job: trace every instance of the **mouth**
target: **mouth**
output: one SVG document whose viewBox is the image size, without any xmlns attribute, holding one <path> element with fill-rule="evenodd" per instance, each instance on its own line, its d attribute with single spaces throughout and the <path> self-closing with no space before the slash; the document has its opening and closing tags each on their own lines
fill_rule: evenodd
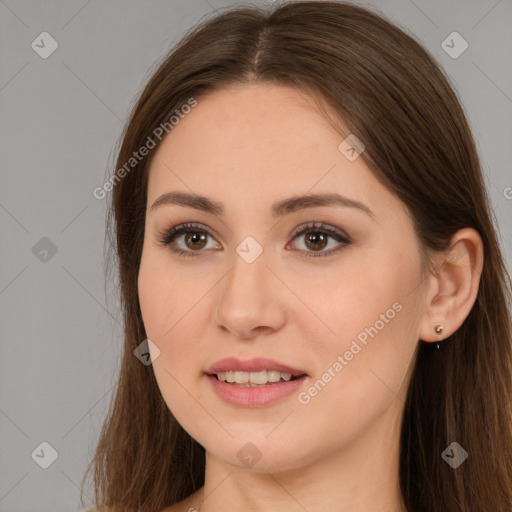
<svg viewBox="0 0 512 512">
<path fill-rule="evenodd" d="M 265 385 L 281 381 L 286 381 L 295 380 L 303 376 L 307 376 L 306 372 L 274 360 L 263 358 L 255 358 L 248 360 L 242 360 L 235 358 L 225 358 L 213 364 L 205 373 L 210 376 L 215 376 L 218 380 L 232 384 L 245 385 L 249 384 L 260 385 Z"/>
<path fill-rule="evenodd" d="M 219 381 L 238 386 L 249 387 L 257 387 L 275 384 L 282 382 L 287 382 L 296 380 L 306 376 L 306 374 L 298 375 L 293 375 L 288 372 L 282 372 L 278 370 L 265 370 L 253 372 L 230 370 L 231 371 L 220 372 L 215 374 L 211 374 L 212 377 L 216 377 Z"/>
<path fill-rule="evenodd" d="M 226 358 L 212 365 L 205 373 L 214 391 L 221 399 L 230 404 L 240 407 L 262 407 L 278 401 L 298 391 L 310 376 L 304 371 L 269 359 L 259 358 L 244 361 L 234 358 Z"/>
</svg>

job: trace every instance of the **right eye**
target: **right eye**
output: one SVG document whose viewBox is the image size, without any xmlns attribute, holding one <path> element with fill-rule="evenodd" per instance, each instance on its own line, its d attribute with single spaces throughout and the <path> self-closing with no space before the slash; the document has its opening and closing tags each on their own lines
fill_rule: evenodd
<svg viewBox="0 0 512 512">
<path fill-rule="evenodd" d="M 215 247 L 207 247 L 208 241 L 208 237 L 213 237 L 209 231 L 201 226 L 196 224 L 182 224 L 173 227 L 166 231 L 159 233 L 159 243 L 164 246 L 168 246 L 171 251 L 180 255 L 196 257 L 201 255 L 202 249 L 211 249 Z M 178 247 L 175 246 L 176 242 L 178 242 Z M 179 244 L 181 241 L 181 247 Z"/>
</svg>

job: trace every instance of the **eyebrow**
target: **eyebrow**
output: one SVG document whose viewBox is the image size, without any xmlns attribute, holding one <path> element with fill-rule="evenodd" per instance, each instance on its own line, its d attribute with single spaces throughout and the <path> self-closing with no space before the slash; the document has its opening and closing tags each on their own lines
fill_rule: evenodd
<svg viewBox="0 0 512 512">
<path fill-rule="evenodd" d="M 375 214 L 364 203 L 348 198 L 336 193 L 324 193 L 322 194 L 311 194 L 300 196 L 296 196 L 283 200 L 277 202 L 272 205 L 272 216 L 276 218 L 304 209 L 323 206 L 338 206 L 358 209 L 364 212 L 375 220 Z M 151 207 L 151 212 L 164 205 L 176 205 L 188 207 L 218 216 L 224 216 L 224 208 L 222 204 L 207 197 L 191 193 L 181 192 L 169 192 L 162 195 L 155 201 Z"/>
</svg>

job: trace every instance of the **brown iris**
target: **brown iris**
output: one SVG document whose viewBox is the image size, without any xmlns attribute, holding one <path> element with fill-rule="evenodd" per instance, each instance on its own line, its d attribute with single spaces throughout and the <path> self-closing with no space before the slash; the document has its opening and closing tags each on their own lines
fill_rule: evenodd
<svg viewBox="0 0 512 512">
<path fill-rule="evenodd" d="M 305 243 L 310 249 L 317 250 L 323 249 L 327 243 L 327 235 L 319 233 L 312 232 L 305 235 Z"/>
<path fill-rule="evenodd" d="M 202 249 L 206 244 L 207 240 L 206 239 L 207 235 L 205 233 L 197 232 L 190 232 L 185 235 L 185 243 L 189 249 L 196 250 Z M 192 245 L 188 245 L 190 241 Z"/>
</svg>

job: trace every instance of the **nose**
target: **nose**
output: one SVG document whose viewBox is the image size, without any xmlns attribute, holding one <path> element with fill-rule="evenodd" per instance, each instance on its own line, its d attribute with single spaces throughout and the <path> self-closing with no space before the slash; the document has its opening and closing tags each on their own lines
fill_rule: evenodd
<svg viewBox="0 0 512 512">
<path fill-rule="evenodd" d="M 282 285 L 271 271 L 267 267 L 267 259 L 264 251 L 254 262 L 248 263 L 235 252 L 233 256 L 233 265 L 227 276 L 219 283 L 218 294 L 214 310 L 214 323 L 221 329 L 228 332 L 234 337 L 247 340 L 266 334 L 270 334 L 281 329 L 286 320 L 285 296 L 282 289 Z"/>
</svg>

